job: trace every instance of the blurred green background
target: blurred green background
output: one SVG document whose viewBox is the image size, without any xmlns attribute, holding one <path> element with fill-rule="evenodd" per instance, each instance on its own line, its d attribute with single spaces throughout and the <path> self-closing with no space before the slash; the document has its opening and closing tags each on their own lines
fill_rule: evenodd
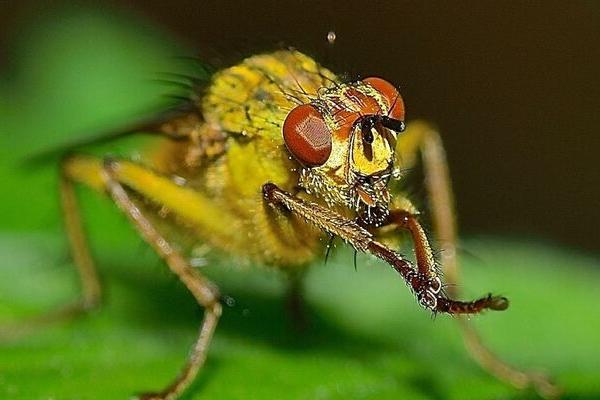
<svg viewBox="0 0 600 400">
<path fill-rule="evenodd" d="M 587 2 L 538 6 L 464 3 L 457 7 L 407 3 L 399 6 L 301 3 L 292 5 L 179 2 L 175 4 L 132 1 L 98 7 L 31 3 L 2 4 L 0 102 L 0 181 L 2 185 L 0 232 L 0 323 L 15 321 L 72 299 L 78 291 L 61 226 L 56 187 L 56 159 L 34 164 L 22 162 L 28 157 L 121 125 L 168 102 L 164 95 L 175 90 L 158 82 L 165 72 L 199 73 L 185 56 L 197 54 L 216 65 L 230 63 L 251 52 L 272 49 L 281 42 L 309 51 L 350 76 L 383 75 L 401 86 L 410 115 L 429 118 L 441 126 L 456 184 L 457 204 L 464 231 L 465 296 L 477 296 L 488 290 L 510 296 L 512 306 L 506 313 L 491 313 L 474 320 L 495 350 L 519 366 L 550 371 L 566 389 L 565 399 L 594 399 L 600 397 L 599 339 L 600 321 L 594 297 L 599 277 L 598 246 L 598 108 L 600 96 L 596 74 L 600 65 L 597 5 Z M 311 327 L 302 335 L 291 329 L 281 300 L 285 286 L 276 272 L 234 269 L 225 259 L 215 258 L 208 272 L 231 298 L 210 352 L 208 365 L 186 398 L 395 399 L 450 399 L 535 398 L 533 391 L 518 392 L 493 380 L 467 358 L 451 318 L 440 316 L 434 319 L 417 307 L 404 285 L 385 265 L 361 255 L 354 273 L 351 252 L 341 248 L 327 265 L 318 264 L 308 277 L 307 294 Z M 165 270 L 108 201 L 84 190 L 82 194 L 87 225 L 108 292 L 105 307 L 84 319 L 0 345 L 0 397 L 12 399 L 69 399 L 124 398 L 142 389 L 159 389 L 173 377 L 187 354 L 201 316 L 192 299 Z M 324 41 L 327 30 L 335 30 L 339 39 L 332 49 Z M 123 152 L 122 147 L 108 145 L 109 153 Z M 501 240 L 481 233 L 504 233 Z"/>
</svg>

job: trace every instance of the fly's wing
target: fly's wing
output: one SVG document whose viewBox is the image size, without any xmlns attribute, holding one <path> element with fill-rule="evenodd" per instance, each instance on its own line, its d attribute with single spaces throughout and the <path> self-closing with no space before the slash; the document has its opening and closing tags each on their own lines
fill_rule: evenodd
<svg viewBox="0 0 600 400">
<path fill-rule="evenodd" d="M 116 129 L 78 135 L 73 135 L 74 139 L 25 158 L 23 164 L 27 167 L 34 167 L 57 159 L 63 155 L 73 152 L 78 149 L 102 145 L 135 133 L 166 135 L 176 140 L 186 138 L 193 129 L 193 125 L 201 121 L 201 115 L 193 101 L 184 101 L 160 111 L 150 112 L 133 119 L 128 123 Z"/>
<path fill-rule="evenodd" d="M 16 123 L 4 136 L 10 140 L 14 140 L 23 151 L 14 155 L 18 163 L 27 166 L 55 160 L 63 154 L 89 146 L 104 144 L 137 132 L 154 133 L 166 133 L 171 136 L 177 136 L 171 128 L 168 133 L 161 129 L 163 124 L 187 115 L 192 115 L 199 120 L 198 99 L 209 84 L 215 69 L 196 58 L 177 57 L 186 63 L 172 66 L 175 72 L 153 71 L 151 77 L 146 74 L 135 80 L 135 86 L 124 88 L 121 93 L 119 88 L 110 86 L 112 81 L 108 81 L 103 93 L 115 90 L 115 104 L 98 104 L 99 109 L 96 115 L 87 103 L 80 107 L 74 103 L 73 110 L 82 110 L 82 115 L 69 114 L 67 101 L 59 98 L 58 114 L 52 117 L 46 116 L 46 112 L 54 112 L 54 108 L 49 111 L 41 109 L 40 119 L 35 114 L 31 114 L 31 122 Z M 89 98 L 94 100 L 96 93 L 89 92 Z M 49 120 L 49 126 L 42 125 L 45 120 Z M 82 90 L 88 89 L 84 84 Z"/>
<path fill-rule="evenodd" d="M 192 130 L 192 125 L 202 122 L 223 132 L 242 135 L 248 137 L 263 137 L 271 139 L 275 143 L 282 142 L 281 125 L 288 112 L 297 105 L 307 103 L 318 97 L 319 89 L 337 84 L 338 77 L 307 56 L 294 50 L 284 50 L 250 57 L 237 65 L 215 73 L 210 80 L 193 78 L 187 82 L 180 82 L 189 96 L 180 98 L 180 102 L 164 111 L 150 112 L 133 119 L 131 123 L 92 133 L 88 132 L 70 136 L 74 139 L 68 139 L 25 158 L 25 165 L 36 165 L 45 161 L 55 160 L 63 154 L 89 146 L 105 144 L 137 132 L 165 134 L 172 138 L 186 138 Z M 189 76 L 174 76 L 175 79 L 186 80 Z"/>
</svg>

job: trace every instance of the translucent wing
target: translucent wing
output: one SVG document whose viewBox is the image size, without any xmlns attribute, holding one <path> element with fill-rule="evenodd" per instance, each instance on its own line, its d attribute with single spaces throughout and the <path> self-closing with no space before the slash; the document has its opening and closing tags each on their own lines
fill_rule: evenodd
<svg viewBox="0 0 600 400">
<path fill-rule="evenodd" d="M 182 130 L 169 129 L 170 124 L 176 122 L 189 116 L 193 116 L 197 120 L 200 116 L 197 108 L 190 99 L 188 100 L 159 111 L 149 112 L 132 119 L 127 123 L 122 124 L 120 127 L 91 133 L 89 132 L 78 135 L 73 135 L 73 140 L 61 143 L 56 146 L 31 155 L 24 158 L 24 165 L 28 167 L 33 167 L 40 164 L 55 160 L 65 154 L 80 148 L 85 147 L 104 144 L 135 133 L 165 134 L 175 138 L 186 136 L 180 132 L 186 132 Z"/>
</svg>

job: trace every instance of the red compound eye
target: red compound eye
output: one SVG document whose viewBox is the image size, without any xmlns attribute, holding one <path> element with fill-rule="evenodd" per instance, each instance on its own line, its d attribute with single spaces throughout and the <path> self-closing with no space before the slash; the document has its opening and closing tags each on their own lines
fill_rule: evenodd
<svg viewBox="0 0 600 400">
<path fill-rule="evenodd" d="M 370 77 L 363 80 L 363 82 L 368 84 L 381 93 L 387 101 L 390 110 L 387 116 L 391 118 L 403 121 L 404 119 L 405 113 L 403 100 L 398 91 L 392 84 L 385 80 L 377 77 Z"/>
<path fill-rule="evenodd" d="M 288 114 L 283 125 L 283 133 L 284 141 L 288 149 L 299 161 L 308 166 L 319 166 L 324 164 L 329 157 L 332 147 L 332 139 L 331 134 L 322 116 L 315 107 L 309 104 L 305 104 L 295 108 Z"/>
</svg>

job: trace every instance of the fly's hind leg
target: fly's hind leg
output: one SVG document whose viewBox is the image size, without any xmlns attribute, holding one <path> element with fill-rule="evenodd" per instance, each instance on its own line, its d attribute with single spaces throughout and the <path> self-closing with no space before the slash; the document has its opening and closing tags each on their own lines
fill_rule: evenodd
<svg viewBox="0 0 600 400">
<path fill-rule="evenodd" d="M 88 157 L 74 157 L 69 160 L 68 171 L 74 180 L 108 193 L 117 205 L 122 210 L 144 239 L 166 263 L 172 272 L 178 276 L 205 311 L 203 321 L 196 341 L 187 362 L 177 378 L 161 392 L 140 394 L 139 399 L 170 400 L 178 398 L 192 382 L 206 359 L 208 348 L 222 310 L 216 286 L 191 266 L 185 258 L 164 238 L 129 195 L 131 191 L 152 202 L 168 207 L 176 213 L 190 213 L 189 217 L 203 218 L 204 213 L 214 211 L 209 202 L 198 193 L 188 188 L 178 186 L 170 180 L 143 167 L 127 161 L 103 161 Z M 223 220 L 217 215 L 212 215 L 218 220 Z"/>
<path fill-rule="evenodd" d="M 101 301 L 101 285 L 95 264 L 91 256 L 82 224 L 72 177 L 68 173 L 67 162 L 62 162 L 60 168 L 59 189 L 65 229 L 67 234 L 74 263 L 76 267 L 81 287 L 81 295 L 79 299 L 44 314 L 38 315 L 7 327 L 1 327 L 0 336 L 8 338 L 14 338 L 28 333 L 38 328 L 74 318 L 99 306 Z"/>
<path fill-rule="evenodd" d="M 415 165 L 417 154 L 421 153 L 428 195 L 428 199 L 431 210 L 433 227 L 438 241 L 442 247 L 441 258 L 442 270 L 446 281 L 451 285 L 446 289 L 454 297 L 459 293 L 456 284 L 459 278 L 459 268 L 456 255 L 457 234 L 454 205 L 449 171 L 442 142 L 438 132 L 429 124 L 420 121 L 416 121 L 408 125 L 405 133 L 399 138 L 396 149 L 398 163 L 405 168 Z M 559 389 L 541 374 L 524 372 L 509 365 L 497 357 L 482 343 L 481 339 L 471 324 L 464 317 L 457 318 L 462 330 L 465 344 L 472 357 L 485 369 L 501 380 L 509 383 L 518 388 L 522 388 L 533 385 L 542 396 L 549 398 L 557 397 L 560 393 Z M 396 214 L 397 222 L 403 221 L 410 230 L 411 221 L 415 222 L 414 216 L 404 213 Z"/>
<path fill-rule="evenodd" d="M 300 332 L 305 330 L 308 326 L 308 319 L 304 297 L 304 271 L 294 271 L 289 273 L 288 280 L 288 285 L 286 297 L 286 308 L 291 318 L 293 328 Z"/>
<path fill-rule="evenodd" d="M 64 164 L 61 164 L 60 187 L 61 202 L 63 210 L 65 227 L 70 243 L 72 256 L 80 278 L 82 290 L 82 298 L 79 302 L 75 303 L 74 310 L 88 310 L 99 305 L 101 300 L 101 286 L 96 267 L 90 254 L 89 249 L 83 228 L 78 205 L 74 188 L 74 183 L 67 173 Z"/>
</svg>

